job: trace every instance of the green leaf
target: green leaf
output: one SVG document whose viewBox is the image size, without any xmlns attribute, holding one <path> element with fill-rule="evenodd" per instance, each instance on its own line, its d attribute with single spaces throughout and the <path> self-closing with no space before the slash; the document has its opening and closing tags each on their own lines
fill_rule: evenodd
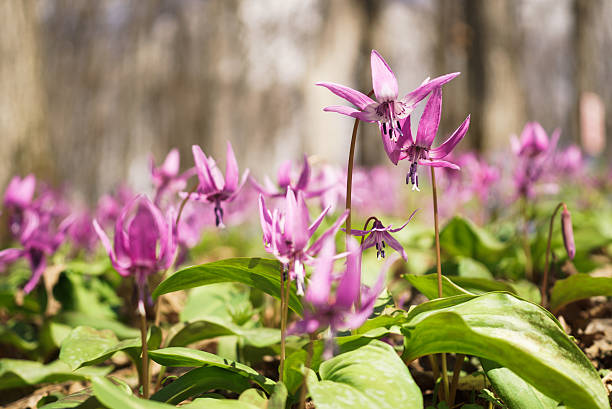
<svg viewBox="0 0 612 409">
<path fill-rule="evenodd" d="M 89 327 L 76 327 L 63 342 L 60 351 L 60 360 L 64 361 L 76 369 L 85 366 L 95 365 L 109 359 L 111 356 L 120 351 L 126 352 L 136 363 L 141 353 L 141 341 L 140 337 L 126 340 L 119 342 L 114 334 L 108 330 L 98 331 Z M 159 348 L 161 340 L 161 330 L 157 327 L 153 325 L 150 329 L 147 343 L 149 348 L 154 349 Z"/>
<path fill-rule="evenodd" d="M 122 323 L 114 319 L 110 319 L 99 317 L 92 318 L 91 316 L 78 312 L 67 312 L 59 315 L 56 319 L 60 322 L 64 323 L 72 327 L 83 326 L 88 326 L 100 330 L 108 329 L 112 331 L 119 339 L 134 338 L 139 336 L 140 331 L 134 328 L 129 327 Z"/>
<path fill-rule="evenodd" d="M 140 399 L 114 385 L 109 379 L 101 377 L 94 377 L 92 380 L 92 385 L 94 394 L 101 403 L 108 408 L 137 409 L 166 409 L 175 408 L 175 406 L 150 400 Z"/>
<path fill-rule="evenodd" d="M 161 365 L 168 366 L 192 367 L 209 366 L 214 366 L 235 372 L 261 386 L 266 392 L 271 393 L 274 386 L 275 382 L 267 378 L 248 366 L 237 362 L 228 360 L 208 352 L 180 347 L 179 346 L 149 351 L 150 358 Z"/>
<path fill-rule="evenodd" d="M 558 402 L 544 395 L 526 382 L 509 369 L 503 367 L 495 362 L 481 358 L 481 363 L 485 371 L 495 390 L 509 409 L 521 409 L 525 408 L 534 409 L 552 409 L 557 407 Z"/>
<path fill-rule="evenodd" d="M 495 291 L 504 291 L 516 294 L 516 290 L 511 284 L 500 281 L 484 278 L 452 276 L 449 279 L 466 290 L 477 294 Z"/>
<path fill-rule="evenodd" d="M 407 274 L 403 276 L 410 282 L 410 284 L 423 294 L 430 299 L 434 299 L 438 298 L 438 293 L 437 274 L 429 274 L 420 276 L 409 274 Z M 442 291 L 443 297 L 448 297 L 458 295 L 474 295 L 466 290 L 455 284 L 446 276 L 442 276 Z"/>
<path fill-rule="evenodd" d="M 241 373 L 223 368 L 218 366 L 207 366 L 194 369 L 175 380 L 151 396 L 151 399 L 155 401 L 177 404 L 191 397 L 200 395 L 212 389 L 223 389 L 239 393 L 251 388 L 248 377 L 243 376 Z"/>
<path fill-rule="evenodd" d="M 225 323 L 215 320 L 200 320 L 194 322 L 177 324 L 179 325 L 173 327 L 172 332 L 169 336 L 168 346 L 172 347 L 177 346 L 186 346 L 194 342 L 224 336 L 234 335 L 242 337 L 245 344 L 257 347 L 265 347 L 279 343 L 281 337 L 280 330 L 273 328 L 246 328 L 230 323 Z"/>
<path fill-rule="evenodd" d="M 317 409 L 370 408 L 384 409 L 407 408 L 423 408 L 423 401 L 421 393 L 406 366 L 398 356 L 391 346 L 380 341 L 372 340 L 369 344 L 352 351 L 341 354 L 321 364 L 319 369 L 321 381 L 317 382 L 308 381 L 308 389 Z"/>
<path fill-rule="evenodd" d="M 241 393 L 238 399 L 241 402 L 245 402 L 253 405 L 261 409 L 267 409 L 268 401 L 265 395 L 260 389 L 250 388 Z"/>
<path fill-rule="evenodd" d="M 495 264 L 506 250 L 506 246 L 485 230 L 477 226 L 470 221 L 459 217 L 453 217 L 447 224 L 440 233 L 440 241 L 441 247 L 445 253 L 454 256 L 462 256 L 477 260 L 485 264 Z"/>
<path fill-rule="evenodd" d="M 514 372 L 518 376 L 547 396 L 560 400 L 570 407 L 608 408 L 607 396 L 600 379 L 589 360 L 572 340 L 565 334 L 557 321 L 549 312 L 538 306 L 506 293 L 489 293 L 478 296 L 461 295 L 428 302 L 416 307 L 407 314 L 403 331 L 405 335 L 404 361 L 410 361 L 421 356 L 435 353 L 448 352 L 464 353 L 495 361 Z"/>
<path fill-rule="evenodd" d="M 285 409 L 288 393 L 286 386 L 281 382 L 277 382 L 274 388 L 273 394 L 270 397 L 268 404 L 267 409 Z"/>
<path fill-rule="evenodd" d="M 66 409 L 70 408 L 81 409 L 98 409 L 102 406 L 98 400 L 94 395 L 92 387 L 88 387 L 72 394 L 65 396 L 54 402 L 45 405 L 38 409 Z M 118 386 L 123 389 L 126 394 L 131 394 L 131 388 L 123 381 L 118 378 L 112 377 L 111 380 Z"/>
<path fill-rule="evenodd" d="M 62 382 L 70 380 L 83 380 L 87 379 L 91 376 L 99 376 L 107 374 L 112 368 L 85 368 L 74 371 L 65 363 L 58 360 L 45 365 L 38 362 L 14 359 L 0 359 L 0 390 L 8 389 L 28 385 L 35 385 L 41 383 L 53 383 Z"/>
<path fill-rule="evenodd" d="M 197 398 L 193 402 L 183 406 L 180 408 L 197 409 L 262 409 L 259 407 L 253 405 L 249 403 L 235 400 L 224 399 L 204 398 Z"/>
<path fill-rule="evenodd" d="M 567 304 L 578 300 L 596 296 L 612 296 L 612 278 L 608 277 L 594 277 L 588 274 L 576 274 L 564 279 L 556 281 L 551 291 L 550 308 L 553 311 L 558 311 Z"/>
<path fill-rule="evenodd" d="M 281 264 L 276 260 L 257 258 L 233 258 L 185 268 L 175 273 L 159 284 L 153 293 L 154 297 L 167 293 L 215 283 L 232 282 L 242 283 L 262 291 L 280 300 L 280 278 Z M 295 293 L 295 285 L 292 284 L 289 303 L 289 307 L 296 313 L 301 314 L 302 310 L 301 302 Z"/>
</svg>

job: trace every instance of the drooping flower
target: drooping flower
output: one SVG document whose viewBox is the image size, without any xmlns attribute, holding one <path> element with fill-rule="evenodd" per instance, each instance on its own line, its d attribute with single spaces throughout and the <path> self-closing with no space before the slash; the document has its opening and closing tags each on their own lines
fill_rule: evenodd
<svg viewBox="0 0 612 409">
<path fill-rule="evenodd" d="M 290 328 L 289 333 L 298 334 L 312 334 L 329 326 L 332 337 L 339 331 L 359 328 L 372 313 L 376 300 L 384 287 L 385 275 L 383 270 L 374 286 L 370 288 L 364 288 L 361 284 L 361 248 L 355 240 L 349 241 L 349 250 L 345 270 L 335 277 L 333 271 L 334 260 L 336 259 L 333 239 L 328 239 L 324 243 L 320 254 L 314 264 L 314 268 L 308 285 L 304 299 L 306 303 L 303 319 L 297 322 Z M 325 355 L 329 356 L 332 351 L 328 342 Z"/>
<path fill-rule="evenodd" d="M 167 193 L 175 193 L 185 189 L 187 180 L 195 174 L 195 169 L 192 168 L 181 174 L 179 173 L 180 167 L 180 157 L 178 149 L 174 148 L 169 152 L 164 161 L 159 167 L 155 167 L 155 162 L 153 156 L 150 157 L 150 167 L 153 184 L 155 188 L 155 194 L 154 203 L 159 206 L 163 196 Z"/>
<path fill-rule="evenodd" d="M 540 124 L 536 122 L 530 122 L 525 125 L 521 135 L 520 139 L 513 135 L 511 139 L 512 150 L 518 159 L 514 173 L 514 182 L 519 196 L 531 198 L 535 195 L 534 187 L 536 183 L 542 176 L 552 158 L 560 135 L 560 130 L 556 129 L 549 138 Z"/>
<path fill-rule="evenodd" d="M 470 114 L 445 142 L 435 148 L 431 148 L 439 127 L 441 115 L 442 92 L 440 87 L 435 87 L 432 92 L 419 122 L 416 138 L 413 138 L 410 127 L 410 116 L 402 122 L 402 135 L 396 150 L 391 156 L 399 160 L 406 159 L 411 163 L 409 172 L 406 177 L 406 184 L 411 183 L 414 189 L 418 190 L 418 165 L 437 167 L 445 167 L 457 170 L 461 169 L 457 164 L 444 160 L 461 140 L 465 135 L 470 125 Z"/>
<path fill-rule="evenodd" d="M 575 256 L 576 250 L 574 239 L 572 222 L 570 213 L 565 204 L 563 204 L 563 209 L 561 215 L 561 223 L 563 240 L 566 251 L 570 260 L 573 260 Z"/>
<path fill-rule="evenodd" d="M 8 265 L 20 258 L 25 258 L 28 262 L 32 271 L 32 275 L 24 287 L 24 293 L 29 293 L 37 286 L 46 268 L 46 258 L 56 252 L 64 240 L 66 233 L 72 222 L 72 217 L 66 218 L 57 225 L 51 223 L 52 218 L 42 217 L 36 210 L 26 210 L 23 214 L 23 223 L 19 232 L 18 239 L 23 248 L 11 248 L 0 251 L 0 269 L 4 269 Z"/>
<path fill-rule="evenodd" d="M 145 285 L 147 276 L 170 267 L 173 260 L 177 245 L 175 222 L 175 212 L 170 208 L 165 218 L 159 208 L 152 203 L 146 196 L 140 195 L 131 200 L 123 209 L 116 221 L 114 240 L 113 244 L 95 219 L 93 223 L 95 229 L 110 258 L 112 264 L 116 271 L 123 276 L 134 276 L 139 287 Z"/>
<path fill-rule="evenodd" d="M 376 50 L 371 51 L 371 63 L 373 90 L 376 97 L 376 101 L 356 90 L 338 84 L 324 82 L 316 84 L 327 88 L 335 94 L 355 105 L 358 109 L 345 106 L 332 106 L 324 108 L 324 111 L 336 112 L 368 122 L 378 122 L 381 131 L 384 147 L 391 160 L 397 163 L 392 156 L 392 152 L 396 150 L 396 144 L 404 132 L 399 121 L 408 117 L 414 110 L 417 104 L 422 100 L 434 89 L 443 85 L 460 74 L 457 72 L 444 75 L 431 80 L 427 78 L 420 86 L 400 99 L 398 97 L 399 93 L 397 80 L 394 73 L 386 62 Z"/>
<path fill-rule="evenodd" d="M 264 179 L 264 185 L 259 184 L 252 176 L 249 178 L 254 188 L 266 197 L 285 197 L 289 188 L 295 192 L 302 192 L 306 198 L 319 196 L 327 190 L 329 186 L 324 187 L 317 189 L 309 190 L 311 179 L 311 169 L 307 155 L 304 155 L 302 169 L 296 182 L 292 183 L 292 160 L 285 160 L 280 166 L 277 175 L 277 186 L 266 176 Z"/>
<path fill-rule="evenodd" d="M 241 181 L 239 176 L 238 165 L 230 142 L 228 140 L 227 144 L 226 167 L 226 171 L 225 178 L 222 174 L 215 161 L 212 157 L 207 157 L 199 146 L 193 145 L 192 149 L 194 157 L 196 170 L 199 180 L 199 184 L 196 192 L 190 196 L 192 198 L 214 204 L 214 209 L 216 224 L 219 227 L 223 227 L 223 217 L 224 213 L 220 202 L 229 202 L 234 199 L 244 184 L 248 175 L 248 169 L 244 172 Z"/>
<path fill-rule="evenodd" d="M 8 207 L 23 209 L 27 208 L 32 204 L 35 190 L 36 182 L 34 175 L 30 174 L 22 179 L 18 176 L 13 177 L 9 183 L 5 192 L 4 199 L 4 205 Z"/>
<path fill-rule="evenodd" d="M 392 225 L 384 226 L 378 218 L 372 216 L 373 222 L 372 229 L 364 230 L 351 229 L 351 234 L 355 236 L 367 236 L 367 237 L 362 244 L 362 250 L 375 246 L 377 250 L 377 258 L 384 258 L 386 243 L 400 254 L 404 260 L 407 260 L 407 256 L 403 247 L 391 234 L 402 230 L 412 219 L 418 210 L 415 210 L 404 224 L 398 228 L 393 229 Z"/>
<path fill-rule="evenodd" d="M 333 237 L 348 215 L 346 211 L 334 224 L 315 241 L 309 245 L 309 241 L 329 211 L 329 206 L 320 214 L 314 222 L 310 223 L 310 217 L 302 192 L 295 193 L 289 188 L 287 192 L 283 210 L 275 209 L 271 213 L 266 206 L 263 195 L 259 195 L 259 212 L 265 250 L 272 254 L 287 267 L 291 278 L 296 280 L 298 295 L 302 295 L 304 286 L 304 264 L 310 264 L 321 249 L 324 240 L 329 237 Z"/>
</svg>

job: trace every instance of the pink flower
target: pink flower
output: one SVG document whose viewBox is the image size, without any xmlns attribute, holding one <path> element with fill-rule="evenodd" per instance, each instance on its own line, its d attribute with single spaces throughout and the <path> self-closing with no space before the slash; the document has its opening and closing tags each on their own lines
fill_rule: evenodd
<svg viewBox="0 0 612 409">
<path fill-rule="evenodd" d="M 195 169 L 192 168 L 181 174 L 179 173 L 180 167 L 180 157 L 178 149 L 174 148 L 167 155 L 162 165 L 156 168 L 153 156 L 150 157 L 150 167 L 153 184 L 156 190 L 154 202 L 159 205 L 162 198 L 166 193 L 175 193 L 184 190 L 188 179 L 195 174 Z"/>
<path fill-rule="evenodd" d="M 371 65 L 373 89 L 376 100 L 356 90 L 338 84 L 325 82 L 316 84 L 327 88 L 335 94 L 355 105 L 359 109 L 343 106 L 334 106 L 326 107 L 324 111 L 336 112 L 368 122 L 378 122 L 385 150 L 391 160 L 397 165 L 397 160 L 391 155 L 396 149 L 396 144 L 404 132 L 399 121 L 406 118 L 414 111 L 417 103 L 424 99 L 434 88 L 439 87 L 458 76 L 458 72 L 438 77 L 432 80 L 428 78 L 417 88 L 400 99 L 398 97 L 398 83 L 394 73 L 386 62 L 376 50 L 371 51 Z"/>
<path fill-rule="evenodd" d="M 279 167 L 277 175 L 277 183 L 278 187 L 266 176 L 264 182 L 265 186 L 260 185 L 252 176 L 250 180 L 254 188 L 266 197 L 282 197 L 286 195 L 289 188 L 296 193 L 303 192 L 306 198 L 319 196 L 325 192 L 330 186 L 323 187 L 315 190 L 308 190 L 311 180 L 311 168 L 306 155 L 304 155 L 302 169 L 296 182 L 292 183 L 292 160 L 285 160 Z"/>
</svg>

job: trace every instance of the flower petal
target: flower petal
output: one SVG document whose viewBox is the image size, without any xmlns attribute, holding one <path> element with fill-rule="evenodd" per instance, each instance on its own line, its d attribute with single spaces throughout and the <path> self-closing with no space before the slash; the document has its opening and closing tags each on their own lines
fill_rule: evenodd
<svg viewBox="0 0 612 409">
<path fill-rule="evenodd" d="M 372 50 L 371 55 L 371 60 L 372 80 L 374 92 L 378 101 L 381 102 L 393 100 L 397 99 L 398 95 L 398 85 L 397 80 L 393 72 L 380 54 L 376 50 Z"/>
<path fill-rule="evenodd" d="M 309 235 L 312 236 L 321 223 L 324 218 L 330 210 L 332 206 L 327 206 L 323 211 L 308 228 Z"/>
<path fill-rule="evenodd" d="M 418 164 L 421 165 L 425 166 L 438 167 L 443 167 L 450 168 L 456 170 L 460 170 L 460 167 L 457 165 L 448 161 L 440 160 L 424 159 L 426 160 L 419 160 Z"/>
<path fill-rule="evenodd" d="M 310 171 L 311 171 L 307 156 L 308 155 L 304 154 L 303 161 L 303 166 L 297 183 L 295 187 L 296 190 L 302 190 L 302 191 L 306 190 L 308 184 L 310 179 Z"/>
<path fill-rule="evenodd" d="M 231 145 L 230 141 L 227 141 L 226 162 L 226 168 L 224 188 L 223 190 L 227 193 L 232 193 L 237 189 L 239 180 L 239 173 L 237 161 Z"/>
<path fill-rule="evenodd" d="M 440 121 L 441 115 L 442 92 L 440 87 L 436 87 L 432 92 L 419 122 L 415 144 L 421 147 L 430 148 L 437 133 Z"/>
<path fill-rule="evenodd" d="M 390 247 L 394 249 L 401 255 L 403 259 L 407 261 L 407 256 L 405 251 L 402 245 L 388 232 L 385 232 L 381 234 L 384 236 L 384 240 Z"/>
<path fill-rule="evenodd" d="M 329 236 L 334 236 L 339 229 L 341 224 L 345 221 L 348 215 L 349 210 L 345 210 L 345 211 L 328 230 L 323 233 L 312 245 L 308 248 L 307 253 L 309 256 L 314 257 L 321 249 L 322 245 Z"/>
<path fill-rule="evenodd" d="M 450 81 L 456 77 L 461 73 L 459 72 L 455 72 L 438 77 L 431 80 L 427 80 L 422 83 L 419 87 L 408 94 L 403 98 L 401 102 L 407 106 L 412 107 L 425 98 L 434 88 L 439 87 Z"/>
<path fill-rule="evenodd" d="M 178 175 L 180 166 L 180 157 L 178 149 L 174 148 L 169 152 L 164 161 L 161 167 L 164 173 L 169 176 L 174 176 Z"/>
<path fill-rule="evenodd" d="M 369 105 L 376 102 L 366 95 L 358 91 L 348 87 L 339 84 L 333 83 L 323 82 L 321 83 L 317 83 L 316 85 L 325 87 L 335 94 L 348 101 L 362 110 Z"/>
<path fill-rule="evenodd" d="M 344 309 L 349 310 L 352 306 L 358 302 L 359 294 L 361 286 L 361 247 L 357 241 L 352 239 L 347 242 L 348 249 L 350 253 L 347 257 L 346 269 L 340 280 L 336 290 L 336 297 L 335 306 L 340 309 Z"/>
<path fill-rule="evenodd" d="M 344 106 L 330 106 L 323 109 L 323 111 L 328 112 L 334 112 L 349 116 L 367 122 L 374 122 L 379 120 L 379 116 L 369 110 L 363 112 L 350 107 Z"/>
<path fill-rule="evenodd" d="M 411 214 L 408 219 L 403 225 L 398 228 L 392 229 L 390 224 L 389 227 L 388 231 L 394 233 L 399 231 L 403 229 L 412 219 L 419 209 L 415 209 Z"/>
<path fill-rule="evenodd" d="M 335 251 L 335 247 L 334 240 L 330 238 L 323 244 L 321 252 L 315 263 L 313 272 L 310 279 L 307 289 L 305 299 L 307 302 L 315 306 L 321 306 L 328 303 L 331 289 L 333 265 L 333 258 Z"/>
<path fill-rule="evenodd" d="M 465 135 L 468 130 L 470 124 L 470 120 L 471 116 L 469 114 L 464 121 L 453 133 L 444 143 L 437 147 L 429 151 L 429 157 L 433 159 L 441 159 L 447 156 L 461 140 Z"/>
</svg>

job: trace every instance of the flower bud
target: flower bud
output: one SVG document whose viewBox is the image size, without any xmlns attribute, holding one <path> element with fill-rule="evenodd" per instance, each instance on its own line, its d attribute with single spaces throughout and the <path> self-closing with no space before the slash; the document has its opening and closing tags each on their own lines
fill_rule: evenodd
<svg viewBox="0 0 612 409">
<path fill-rule="evenodd" d="M 571 219 L 571 215 L 567 208 L 567 207 L 564 203 L 563 210 L 561 216 L 561 225 L 564 245 L 569 258 L 572 260 L 574 259 L 576 250 L 574 240 L 572 223 Z"/>
</svg>

